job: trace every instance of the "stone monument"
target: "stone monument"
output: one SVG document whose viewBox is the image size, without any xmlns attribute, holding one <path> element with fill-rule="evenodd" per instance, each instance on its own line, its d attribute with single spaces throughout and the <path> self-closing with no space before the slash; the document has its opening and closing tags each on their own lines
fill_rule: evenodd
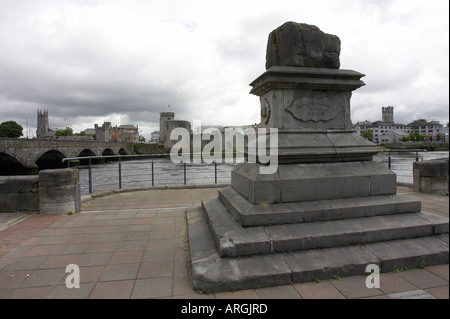
<svg viewBox="0 0 450 319">
<path fill-rule="evenodd" d="M 421 211 L 421 203 L 396 194 L 396 175 L 383 164 L 371 159 L 378 151 L 377 147 L 354 132 L 350 116 L 350 99 L 353 91 L 366 84 L 361 80 L 364 74 L 351 70 L 339 69 L 340 40 L 337 36 L 326 34 L 314 26 L 292 22 L 287 22 L 270 33 L 267 46 L 266 71 L 251 83 L 251 93 L 259 97 L 261 108 L 261 127 L 278 129 L 278 170 L 272 174 L 260 174 L 261 163 L 240 163 L 231 172 L 231 186 L 219 190 L 217 198 L 201 201 L 203 206 L 187 211 L 192 280 L 194 289 L 209 292 L 252 288 L 332 278 L 333 275 L 346 276 L 363 274 L 368 264 L 375 264 L 383 271 L 404 267 L 417 267 L 420 263 L 431 264 L 448 263 L 448 218 L 440 218 Z M 257 155 L 256 149 L 246 148 L 247 155 Z M 270 134 L 258 137 L 266 140 L 269 146 Z"/>
</svg>

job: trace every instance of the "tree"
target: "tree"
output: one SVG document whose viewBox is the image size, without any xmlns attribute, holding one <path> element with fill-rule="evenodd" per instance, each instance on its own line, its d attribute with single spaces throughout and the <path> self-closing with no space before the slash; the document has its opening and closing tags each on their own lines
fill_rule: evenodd
<svg viewBox="0 0 450 319">
<path fill-rule="evenodd" d="M 0 137 L 19 138 L 17 137 L 23 136 L 23 127 L 14 121 L 7 121 L 0 124 Z"/>
<path fill-rule="evenodd" d="M 72 128 L 68 127 L 64 128 L 66 129 L 61 129 L 56 131 L 56 136 L 71 136 L 73 135 L 73 131 Z"/>
<path fill-rule="evenodd" d="M 361 132 L 361 136 L 370 141 L 373 142 L 374 138 L 373 133 L 370 129 L 367 129 Z"/>
</svg>

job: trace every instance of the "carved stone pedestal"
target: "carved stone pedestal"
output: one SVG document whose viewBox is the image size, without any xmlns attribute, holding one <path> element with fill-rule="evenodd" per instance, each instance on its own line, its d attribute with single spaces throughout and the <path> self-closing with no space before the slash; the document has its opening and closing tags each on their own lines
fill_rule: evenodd
<svg viewBox="0 0 450 319">
<path fill-rule="evenodd" d="M 252 83 L 251 93 L 259 96 L 261 107 L 261 127 L 278 129 L 278 168 L 273 174 L 261 174 L 261 162 L 238 164 L 232 171 L 231 186 L 220 190 L 217 198 L 202 201 L 202 206 L 187 212 L 189 243 L 193 289 L 210 292 L 271 286 L 320 279 L 330 279 L 334 274 L 342 277 L 363 274 L 368 264 L 377 264 L 383 272 L 404 267 L 417 267 L 420 263 L 431 264 L 448 263 L 448 219 L 421 212 L 421 203 L 409 200 L 396 194 L 396 175 L 381 163 L 372 161 L 372 156 L 378 152 L 377 146 L 353 132 L 350 116 L 350 99 L 353 91 L 365 84 L 360 80 L 364 75 L 355 71 L 313 67 L 317 65 L 338 65 L 334 54 L 329 55 L 328 48 L 341 48 L 335 36 L 324 35 L 322 41 L 316 40 L 321 31 L 318 28 L 289 22 L 270 34 L 268 51 L 277 56 L 267 58 L 271 66 L 275 61 L 287 60 L 290 65 L 272 66 Z M 299 48 L 301 54 L 310 54 L 297 61 L 298 54 L 280 51 Z M 246 148 L 247 158 L 258 158 L 256 149 Z M 259 137 L 265 140 L 268 147 L 271 134 Z M 435 236 L 442 235 L 447 238 L 446 242 Z M 294 40 L 303 39 L 297 47 Z M 321 64 L 317 56 L 327 60 Z M 312 61 L 310 65 L 305 65 L 305 61 Z M 315 51 L 311 44 L 318 45 Z"/>
</svg>

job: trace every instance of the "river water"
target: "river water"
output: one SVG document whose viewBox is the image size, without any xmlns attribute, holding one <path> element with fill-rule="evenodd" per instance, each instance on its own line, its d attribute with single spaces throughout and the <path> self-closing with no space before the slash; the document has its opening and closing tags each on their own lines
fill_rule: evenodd
<svg viewBox="0 0 450 319">
<path fill-rule="evenodd" d="M 199 184 L 214 184 L 217 179 L 217 184 L 227 184 L 231 182 L 231 170 L 237 164 L 218 163 L 216 174 L 214 164 L 200 164 L 186 163 L 186 171 L 183 164 L 174 164 L 169 158 L 156 158 L 154 159 L 146 159 L 126 161 L 122 161 L 121 166 L 121 177 L 122 189 L 131 188 L 148 187 L 152 187 L 152 162 L 153 164 L 153 180 L 154 186 L 166 186 L 178 184 L 184 184 L 186 175 L 186 185 Z M 103 164 L 97 164 L 92 166 L 92 192 L 96 191 L 119 188 L 119 162 L 110 162 Z M 397 175 L 397 182 L 401 184 L 412 185 L 413 181 L 413 162 L 416 161 L 416 152 L 403 152 L 401 153 L 391 153 L 391 168 Z M 89 194 L 89 173 L 88 169 L 80 169 L 80 178 L 81 194 Z M 447 157 L 449 157 L 449 152 L 419 152 L 418 157 L 419 161 Z M 388 160 L 389 154 L 386 152 L 382 152 L 374 157 L 374 160 L 381 162 L 388 166 Z"/>
</svg>

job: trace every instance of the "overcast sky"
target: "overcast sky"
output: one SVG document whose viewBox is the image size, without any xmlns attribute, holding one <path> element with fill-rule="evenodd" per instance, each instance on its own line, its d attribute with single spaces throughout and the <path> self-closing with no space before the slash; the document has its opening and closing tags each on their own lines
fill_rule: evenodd
<svg viewBox="0 0 450 319">
<path fill-rule="evenodd" d="M 206 125 L 244 125 L 259 122 L 259 98 L 249 94 L 251 82 L 265 71 L 265 57 L 268 34 L 287 20 L 315 25 L 325 32 L 337 35 L 341 41 L 340 69 L 350 69 L 366 74 L 363 80 L 367 85 L 352 93 L 352 122 L 381 119 L 381 106 L 394 106 L 394 120 L 405 124 L 420 118 L 439 121 L 445 125 L 449 119 L 449 0 L 254 0 L 157 0 L 0 0 L 0 122 L 14 120 L 23 126 L 25 136 L 27 121 L 30 137 L 35 135 L 37 109 L 48 109 L 51 128 L 71 127 L 77 132 L 109 120 L 113 125 L 130 124 L 139 125 L 141 134 L 148 137 L 152 131 L 159 130 L 159 112 L 174 111 L 176 118 L 190 121 L 197 120 Z"/>
</svg>

